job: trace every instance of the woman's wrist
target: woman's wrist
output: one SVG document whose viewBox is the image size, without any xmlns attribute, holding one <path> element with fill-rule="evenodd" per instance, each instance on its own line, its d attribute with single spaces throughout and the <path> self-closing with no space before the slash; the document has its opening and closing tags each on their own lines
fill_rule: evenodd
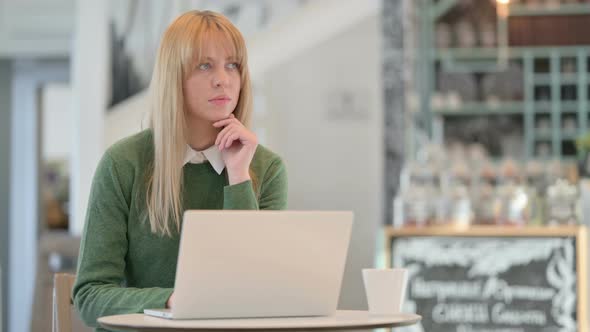
<svg viewBox="0 0 590 332">
<path fill-rule="evenodd" d="M 233 185 L 241 183 L 246 181 L 251 180 L 250 175 L 248 171 L 243 172 L 235 172 L 228 170 L 228 175 L 229 185 Z"/>
</svg>

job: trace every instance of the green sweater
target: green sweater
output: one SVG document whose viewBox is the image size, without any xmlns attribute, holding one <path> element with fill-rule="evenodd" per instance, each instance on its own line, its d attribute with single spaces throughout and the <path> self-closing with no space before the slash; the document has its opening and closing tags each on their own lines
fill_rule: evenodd
<svg viewBox="0 0 590 332">
<path fill-rule="evenodd" d="M 141 313 L 146 308 L 164 308 L 167 300 L 173 291 L 179 245 L 179 233 L 169 237 L 151 233 L 149 222 L 143 218 L 146 207 L 146 180 L 148 167 L 153 161 L 153 139 L 151 130 L 145 130 L 115 144 L 106 151 L 97 168 L 93 181 L 81 244 L 76 281 L 73 288 L 74 304 L 84 322 L 89 326 L 98 327 L 98 317 L 118 314 Z M 268 209 L 285 209 L 287 201 L 287 179 L 285 166 L 279 156 L 259 144 L 250 166 L 256 179 L 257 187 L 254 191 L 252 180 L 229 186 L 225 169 L 220 176 L 208 162 L 200 164 L 186 164 L 183 168 L 184 191 L 182 196 L 184 209 L 236 209 L 245 210 Z M 106 331 L 97 327 L 96 331 Z"/>
</svg>

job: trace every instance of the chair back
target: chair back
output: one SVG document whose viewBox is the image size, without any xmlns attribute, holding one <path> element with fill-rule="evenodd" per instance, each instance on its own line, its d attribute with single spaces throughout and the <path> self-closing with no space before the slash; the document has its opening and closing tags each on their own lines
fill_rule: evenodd
<svg viewBox="0 0 590 332">
<path fill-rule="evenodd" d="M 81 320 L 73 305 L 71 294 L 73 286 L 76 276 L 72 274 L 60 273 L 54 274 L 53 303 L 53 315 L 52 332 L 90 332 L 93 330 L 86 326 Z"/>
</svg>

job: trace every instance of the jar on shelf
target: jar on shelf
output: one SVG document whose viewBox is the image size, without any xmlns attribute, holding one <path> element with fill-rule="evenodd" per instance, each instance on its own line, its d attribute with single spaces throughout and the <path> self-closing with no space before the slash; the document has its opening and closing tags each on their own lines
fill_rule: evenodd
<svg viewBox="0 0 590 332">
<path fill-rule="evenodd" d="M 479 180 L 474 189 L 474 223 L 486 225 L 496 224 L 498 222 L 500 210 L 500 200 L 496 194 L 497 176 L 497 170 L 494 164 L 489 161 L 481 167 Z"/>
<path fill-rule="evenodd" d="M 538 117 L 537 121 L 536 119 L 535 130 L 544 132 L 548 132 L 551 128 L 551 124 L 549 116 L 546 116 L 542 117 Z"/>
<path fill-rule="evenodd" d="M 480 26 L 480 46 L 486 48 L 490 48 L 495 47 L 496 43 L 496 26 L 495 22 L 491 21 L 483 21 Z"/>
<path fill-rule="evenodd" d="M 539 158 L 540 158 L 544 159 L 549 157 L 551 152 L 551 146 L 549 142 L 540 142 L 536 144 L 535 149 L 535 155 Z"/>
<path fill-rule="evenodd" d="M 460 160 L 456 160 L 451 170 L 446 187 L 443 193 L 449 205 L 449 222 L 454 224 L 466 226 L 472 223 L 473 217 L 472 205 L 470 195 L 471 180 L 472 176 L 468 169 L 467 163 L 465 159 Z"/>
<path fill-rule="evenodd" d="M 511 183 L 509 184 L 502 185 L 498 188 L 501 201 L 500 224 L 515 225 L 523 225 L 527 224 L 530 218 L 529 203 L 529 196 L 525 188 L 515 184 Z"/>
<path fill-rule="evenodd" d="M 564 167 L 559 159 L 555 159 L 546 164 L 544 172 L 545 182 L 547 187 L 556 184 L 557 180 L 565 178 L 565 174 Z"/>
<path fill-rule="evenodd" d="M 445 23 L 438 23 L 436 26 L 436 44 L 437 48 L 448 48 L 452 47 L 452 33 L 450 25 Z"/>
<path fill-rule="evenodd" d="M 501 203 L 499 223 L 511 225 L 523 225 L 529 222 L 530 216 L 530 202 L 529 195 L 526 188 L 523 183 L 523 175 L 518 163 L 511 159 L 506 159 L 502 165 L 500 183 L 497 189 L 497 195 Z"/>
<path fill-rule="evenodd" d="M 433 167 L 423 162 L 414 162 L 407 165 L 402 172 L 400 187 L 401 193 L 394 203 L 394 214 L 396 217 L 397 223 L 410 226 L 424 226 L 433 223 L 435 218 L 435 198 L 438 197 L 439 178 Z M 399 213 L 395 212 L 396 208 Z"/>
<path fill-rule="evenodd" d="M 576 70 L 577 64 L 577 59 L 573 57 L 571 58 L 567 58 L 561 59 L 561 72 L 564 73 L 575 73 L 577 69 Z"/>
<path fill-rule="evenodd" d="M 575 116 L 567 116 L 565 117 L 564 117 L 562 125 L 562 130 L 567 132 L 574 133 L 577 129 L 577 121 Z"/>
<path fill-rule="evenodd" d="M 472 23 L 467 20 L 462 20 L 457 22 L 455 26 L 455 31 L 457 38 L 458 43 L 458 47 L 465 48 L 471 48 L 476 46 L 476 41 L 475 28 Z"/>
<path fill-rule="evenodd" d="M 458 186 L 452 189 L 450 201 L 450 222 L 456 225 L 467 226 L 473 223 L 473 214 L 471 202 L 467 188 L 463 186 Z"/>
<path fill-rule="evenodd" d="M 434 219 L 433 201 L 430 197 L 431 194 L 427 188 L 422 186 L 409 189 L 403 197 L 403 226 L 426 226 L 432 224 Z"/>
<path fill-rule="evenodd" d="M 551 225 L 557 225 L 574 224 L 578 223 L 578 218 L 577 214 L 579 195 L 577 187 L 564 179 L 559 179 L 547 189 L 547 209 L 546 213 L 547 217 L 547 223 Z"/>
<path fill-rule="evenodd" d="M 527 190 L 529 194 L 530 202 L 530 223 L 536 225 L 540 225 L 544 223 L 545 197 L 547 185 L 543 173 L 543 167 L 541 163 L 535 160 L 528 162 L 526 169 L 526 180 Z"/>
</svg>

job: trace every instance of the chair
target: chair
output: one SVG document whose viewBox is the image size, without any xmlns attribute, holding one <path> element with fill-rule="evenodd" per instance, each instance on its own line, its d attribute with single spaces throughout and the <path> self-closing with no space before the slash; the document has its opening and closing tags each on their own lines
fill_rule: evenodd
<svg viewBox="0 0 590 332">
<path fill-rule="evenodd" d="M 75 275 L 62 273 L 58 273 L 54 275 L 53 302 L 53 315 L 52 332 L 90 332 L 93 330 L 83 324 L 73 306 L 73 303 L 71 297 L 72 288 L 75 281 Z"/>
</svg>

